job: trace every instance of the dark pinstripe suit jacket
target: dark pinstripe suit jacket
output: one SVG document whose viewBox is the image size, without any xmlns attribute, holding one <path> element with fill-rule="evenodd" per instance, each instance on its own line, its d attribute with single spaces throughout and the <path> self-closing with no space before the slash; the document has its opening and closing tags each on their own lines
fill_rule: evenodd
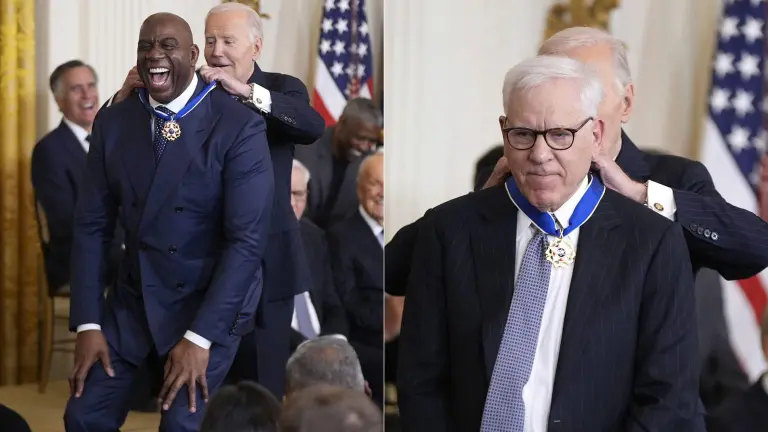
<svg viewBox="0 0 768 432">
<path fill-rule="evenodd" d="M 703 429 L 703 420 L 697 410 L 699 375 L 694 292 L 691 267 L 681 227 L 614 192 L 608 190 L 590 220 L 581 228 L 576 261 L 567 307 L 549 417 L 549 431 L 577 432 L 636 430 L 684 432 Z M 500 186 L 452 200 L 427 212 L 420 227 L 406 301 L 400 345 L 400 363 L 398 372 L 399 404 L 405 431 L 479 431 L 488 386 L 501 341 L 513 291 L 517 210 Z"/>
</svg>

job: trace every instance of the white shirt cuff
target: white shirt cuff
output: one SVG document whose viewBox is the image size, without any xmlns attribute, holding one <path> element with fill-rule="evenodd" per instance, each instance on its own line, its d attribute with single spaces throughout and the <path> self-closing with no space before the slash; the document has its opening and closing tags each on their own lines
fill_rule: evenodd
<svg viewBox="0 0 768 432">
<path fill-rule="evenodd" d="M 674 191 L 670 188 L 661 184 L 652 181 L 648 181 L 647 199 L 648 207 L 654 211 L 673 221 L 675 220 L 676 209 L 676 205 L 674 197 Z"/>
<path fill-rule="evenodd" d="M 83 324 L 78 326 L 76 330 L 77 334 L 78 333 L 89 330 L 97 330 L 101 331 L 101 327 L 99 324 L 89 323 L 87 324 Z"/>
<path fill-rule="evenodd" d="M 184 338 L 205 349 L 210 349 L 211 345 L 210 341 L 195 333 L 190 331 L 187 331 L 184 336 Z"/>
<path fill-rule="evenodd" d="M 265 88 L 260 86 L 257 84 L 253 84 L 253 97 L 252 101 L 257 108 L 264 112 L 269 113 L 271 112 L 271 105 L 272 101 L 270 91 Z"/>
</svg>

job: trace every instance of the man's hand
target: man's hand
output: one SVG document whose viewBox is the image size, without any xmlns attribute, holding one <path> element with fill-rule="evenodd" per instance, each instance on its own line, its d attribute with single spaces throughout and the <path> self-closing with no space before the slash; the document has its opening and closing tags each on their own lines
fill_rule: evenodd
<svg viewBox="0 0 768 432">
<path fill-rule="evenodd" d="M 647 196 L 647 185 L 634 181 L 623 171 L 613 159 L 605 155 L 601 154 L 593 158 L 592 163 L 593 168 L 599 172 L 605 186 L 639 203 L 645 203 Z"/>
<path fill-rule="evenodd" d="M 99 330 L 86 330 L 77 334 L 75 346 L 75 352 L 74 367 L 68 378 L 70 389 L 70 394 L 78 398 L 82 395 L 85 381 L 91 368 L 97 361 L 101 361 L 102 365 L 109 376 L 114 378 L 114 371 L 111 365 L 108 346 L 103 333 Z"/>
<path fill-rule="evenodd" d="M 206 379 L 206 374 L 209 358 L 209 350 L 203 348 L 184 338 L 170 351 L 164 370 L 164 383 L 159 395 L 162 402 L 162 410 L 168 410 L 182 386 L 187 385 L 189 400 L 189 411 L 192 413 L 196 412 L 196 387 L 199 382 L 204 402 L 208 403 L 208 391 Z"/>
<path fill-rule="evenodd" d="M 207 83 L 214 81 L 218 81 L 221 86 L 230 94 L 244 98 L 250 97 L 251 89 L 247 83 L 240 82 L 222 69 L 208 66 L 203 66 L 200 70 L 200 74 Z"/>
<path fill-rule="evenodd" d="M 141 79 L 135 65 L 129 72 L 125 80 L 121 89 L 117 94 L 111 103 L 117 103 L 122 101 L 126 99 L 131 93 L 135 88 L 142 88 L 146 86 Z"/>
<path fill-rule="evenodd" d="M 384 330 L 385 342 L 389 342 L 399 335 L 401 327 L 404 304 L 405 297 L 394 296 L 384 293 Z"/>
<path fill-rule="evenodd" d="M 768 154 L 762 158 L 761 169 L 760 181 L 758 185 L 758 194 L 759 216 L 768 222 Z"/>
<path fill-rule="evenodd" d="M 505 183 L 511 174 L 506 157 L 502 156 L 497 162 L 491 174 L 488 179 L 485 183 L 482 189 L 486 189 L 495 186 Z"/>
</svg>

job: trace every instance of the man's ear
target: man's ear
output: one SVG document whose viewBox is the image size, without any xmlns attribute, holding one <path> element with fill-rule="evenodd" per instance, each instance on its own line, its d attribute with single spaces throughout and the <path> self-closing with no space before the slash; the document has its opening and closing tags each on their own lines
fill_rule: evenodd
<svg viewBox="0 0 768 432">
<path fill-rule="evenodd" d="M 634 84 L 630 84 L 625 87 L 624 94 L 622 99 L 622 103 L 621 122 L 626 124 L 630 118 L 634 108 L 635 90 Z"/>
<path fill-rule="evenodd" d="M 253 62 L 257 62 L 259 59 L 261 55 L 262 51 L 262 38 L 258 37 L 260 38 L 257 38 L 254 44 L 252 58 Z"/>
<path fill-rule="evenodd" d="M 197 45 L 193 44 L 191 48 L 191 60 L 194 67 L 196 67 L 199 57 L 199 49 Z"/>
<path fill-rule="evenodd" d="M 603 146 L 604 124 L 603 120 L 599 118 L 596 118 L 593 120 L 594 124 L 592 128 L 593 148 L 593 152 L 592 154 L 593 158 L 599 154 L 603 151 Z"/>
</svg>

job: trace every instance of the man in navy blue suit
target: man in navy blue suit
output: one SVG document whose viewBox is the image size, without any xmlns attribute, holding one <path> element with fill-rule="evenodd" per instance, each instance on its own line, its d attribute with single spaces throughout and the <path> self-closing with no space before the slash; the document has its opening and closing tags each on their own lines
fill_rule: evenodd
<svg viewBox="0 0 768 432">
<path fill-rule="evenodd" d="M 604 124 L 597 110 L 603 95 L 599 78 L 584 65 L 566 57 L 544 56 L 522 62 L 507 73 L 504 83 L 504 115 L 499 118 L 511 179 L 503 184 L 457 198 L 428 211 L 420 223 L 403 316 L 398 376 L 400 411 L 405 431 L 602 431 L 704 431 L 697 405 L 699 376 L 695 305 L 692 271 L 681 227 L 603 185 L 590 170 L 591 159 L 602 150 Z"/>
<path fill-rule="evenodd" d="M 141 366 L 152 361 L 158 378 L 163 379 L 161 431 L 197 431 L 209 396 L 217 390 L 230 367 L 242 336 L 252 331 L 262 288 L 262 261 L 269 232 L 274 190 L 274 177 L 267 144 L 266 123 L 225 92 L 206 83 L 194 72 L 199 53 L 188 24 L 176 15 L 163 13 L 150 16 L 141 27 L 137 49 L 137 70 L 147 88 L 100 112 L 95 123 L 91 148 L 75 214 L 72 268 L 70 327 L 78 332 L 74 368 L 70 377 L 71 395 L 64 418 L 68 431 L 112 431 L 118 429 L 127 416 L 131 384 Z M 117 280 L 104 298 L 100 282 L 105 247 L 117 222 L 126 230 L 126 256 L 121 265 Z"/>
</svg>

